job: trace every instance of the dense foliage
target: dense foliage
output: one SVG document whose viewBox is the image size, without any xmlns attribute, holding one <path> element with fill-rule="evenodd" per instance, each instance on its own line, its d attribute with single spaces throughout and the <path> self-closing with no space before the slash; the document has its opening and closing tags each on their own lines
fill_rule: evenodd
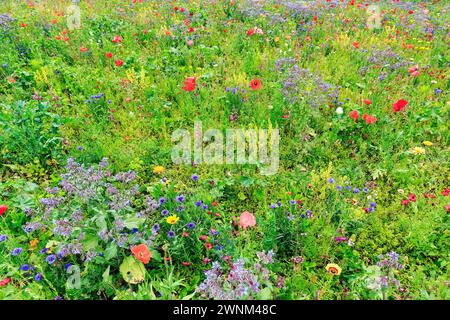
<svg viewBox="0 0 450 320">
<path fill-rule="evenodd" d="M 287 0 L 244 1 L 176 0 L 157 1 L 81 0 L 79 19 L 70 1 L 3 1 L 0 10 L 0 299 L 449 299 L 449 121 L 450 109 L 449 86 L 450 7 L 443 1 L 374 1 L 380 15 L 371 20 L 371 1 L 347 0 L 291 1 Z M 224 131 L 231 128 L 280 130 L 279 170 L 273 175 L 262 175 L 257 164 L 173 164 L 171 133 L 180 128 L 192 131 L 195 121 L 201 121 L 204 129 L 213 128 Z"/>
</svg>

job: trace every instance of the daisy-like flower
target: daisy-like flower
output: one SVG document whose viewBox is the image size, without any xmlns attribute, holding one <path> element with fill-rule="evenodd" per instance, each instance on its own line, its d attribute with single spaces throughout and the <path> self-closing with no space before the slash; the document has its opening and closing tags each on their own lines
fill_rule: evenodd
<svg viewBox="0 0 450 320">
<path fill-rule="evenodd" d="M 418 155 L 422 155 L 426 153 L 425 149 L 421 147 L 415 147 L 410 150 L 410 152 L 413 154 Z"/>
<path fill-rule="evenodd" d="M 423 145 L 427 146 L 431 146 L 434 144 L 430 141 L 423 141 Z"/>
<path fill-rule="evenodd" d="M 172 215 L 166 218 L 166 222 L 173 225 L 177 223 L 179 221 L 179 217 L 175 214 L 173 215 Z"/>
</svg>

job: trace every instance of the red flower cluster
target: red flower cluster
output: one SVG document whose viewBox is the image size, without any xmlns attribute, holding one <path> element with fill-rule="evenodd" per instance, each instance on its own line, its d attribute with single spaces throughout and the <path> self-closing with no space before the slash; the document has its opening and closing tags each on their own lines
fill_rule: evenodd
<svg viewBox="0 0 450 320">
<path fill-rule="evenodd" d="M 405 109 L 408 104 L 409 103 L 405 100 L 401 99 L 399 100 L 393 104 L 393 111 L 396 112 L 403 111 Z"/>
<path fill-rule="evenodd" d="M 187 77 L 185 81 L 184 82 L 184 87 L 182 89 L 189 92 L 194 90 L 196 87 L 196 78 L 194 77 Z"/>
<path fill-rule="evenodd" d="M 0 205 L 0 217 L 4 215 L 4 214 L 8 209 L 9 208 L 5 205 Z"/>
</svg>

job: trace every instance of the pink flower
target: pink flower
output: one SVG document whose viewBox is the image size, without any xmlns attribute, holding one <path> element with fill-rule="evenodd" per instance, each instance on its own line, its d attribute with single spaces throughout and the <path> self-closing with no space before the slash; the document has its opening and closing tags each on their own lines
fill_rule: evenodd
<svg viewBox="0 0 450 320">
<path fill-rule="evenodd" d="M 194 45 L 194 41 L 192 40 L 187 40 L 187 45 L 189 46 L 193 46 Z"/>
<path fill-rule="evenodd" d="M 251 213 L 247 211 L 242 212 L 239 219 L 239 224 L 245 231 L 248 227 L 252 227 L 256 225 L 256 220 L 255 216 Z"/>
<path fill-rule="evenodd" d="M 416 65 L 408 69 L 409 74 L 413 77 L 419 76 L 418 66 L 416 63 Z"/>
</svg>

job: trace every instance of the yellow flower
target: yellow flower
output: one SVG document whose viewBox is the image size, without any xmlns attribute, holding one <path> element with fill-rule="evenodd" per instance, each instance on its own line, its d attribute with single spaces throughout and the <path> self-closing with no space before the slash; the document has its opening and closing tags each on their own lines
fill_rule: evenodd
<svg viewBox="0 0 450 320">
<path fill-rule="evenodd" d="M 160 174 L 164 172 L 165 170 L 165 168 L 161 166 L 155 166 L 153 169 L 153 173 Z"/>
<path fill-rule="evenodd" d="M 426 146 L 431 146 L 434 144 L 430 141 L 423 141 L 423 144 Z"/>
<path fill-rule="evenodd" d="M 328 273 L 329 273 L 333 275 L 340 275 L 340 274 L 342 270 L 337 264 L 330 263 L 332 264 L 327 264 L 326 268 Z"/>
<path fill-rule="evenodd" d="M 178 222 L 179 218 L 175 213 L 174 215 L 167 217 L 166 222 L 173 225 L 174 224 Z"/>
<path fill-rule="evenodd" d="M 417 155 L 421 154 L 425 154 L 425 149 L 421 147 L 415 147 L 411 149 L 411 153 Z"/>
</svg>

